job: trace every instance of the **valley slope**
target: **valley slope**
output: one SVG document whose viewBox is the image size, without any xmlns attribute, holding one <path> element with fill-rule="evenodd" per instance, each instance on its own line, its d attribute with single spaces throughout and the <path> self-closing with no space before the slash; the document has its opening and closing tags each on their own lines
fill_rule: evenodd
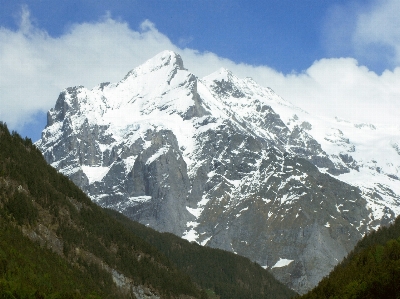
<svg viewBox="0 0 400 299">
<path fill-rule="evenodd" d="M 332 272 L 319 283 L 317 287 L 301 297 L 305 299 L 340 298 L 399 298 L 400 292 L 400 217 L 398 217 L 390 227 L 381 227 L 378 231 L 374 231 L 370 234 L 366 236 L 357 244 L 355 248 L 340 264 L 336 266 Z"/>
<path fill-rule="evenodd" d="M 399 212 L 400 130 L 367 124 L 355 124 L 337 119 L 327 120 L 311 115 L 281 98 L 270 89 L 262 87 L 250 78 L 240 79 L 226 69 L 222 69 L 204 78 L 200 79 L 185 69 L 181 58 L 176 52 L 164 51 L 130 72 L 118 83 L 103 83 L 90 90 L 81 86 L 67 88 L 61 92 L 54 108 L 49 111 L 47 124 L 37 145 L 48 163 L 69 177 L 99 205 L 119 211 L 127 216 L 159 231 L 170 232 L 199 244 L 226 250 L 245 256 L 269 269 L 283 282 L 302 294 L 317 284 L 353 247 L 366 232 L 391 222 Z"/>
<path fill-rule="evenodd" d="M 146 299 L 169 298 L 213 298 L 230 299 L 234 292 L 236 298 L 248 299 L 253 298 L 291 298 L 295 293 L 279 282 L 268 272 L 246 258 L 224 251 L 200 246 L 166 233 L 160 233 L 132 221 L 116 212 L 112 214 L 94 203 L 76 186 L 66 177 L 47 164 L 40 152 L 28 138 L 23 139 L 15 132 L 10 134 L 6 125 L 0 124 L 0 298 L 129 298 Z M 162 241 L 162 248 L 156 248 L 159 243 L 150 242 L 149 236 L 154 240 Z"/>
</svg>

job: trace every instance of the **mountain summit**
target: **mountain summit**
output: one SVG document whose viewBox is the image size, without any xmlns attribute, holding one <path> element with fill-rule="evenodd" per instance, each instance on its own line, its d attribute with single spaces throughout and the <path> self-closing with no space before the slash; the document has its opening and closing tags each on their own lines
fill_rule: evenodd
<svg viewBox="0 0 400 299">
<path fill-rule="evenodd" d="M 281 98 L 270 89 L 262 87 L 249 78 L 241 79 L 223 68 L 201 80 L 184 68 L 181 56 L 166 50 L 130 72 L 117 84 L 103 83 L 90 90 L 81 86 L 68 88 L 61 92 L 55 107 L 48 112 L 48 123 L 37 144 L 47 161 L 61 172 L 67 175 L 99 205 L 117 210 L 131 218 L 160 231 L 167 231 L 199 244 L 224 249 L 250 258 L 271 271 L 283 282 L 298 292 L 303 293 L 313 287 L 349 252 L 363 235 L 372 229 L 390 223 L 400 211 L 400 187 L 398 175 L 400 168 L 400 131 L 392 128 L 383 128 L 368 124 L 353 124 L 347 121 L 322 119 L 311 115 Z M 378 150 L 374 145 L 378 143 L 383 148 Z"/>
</svg>

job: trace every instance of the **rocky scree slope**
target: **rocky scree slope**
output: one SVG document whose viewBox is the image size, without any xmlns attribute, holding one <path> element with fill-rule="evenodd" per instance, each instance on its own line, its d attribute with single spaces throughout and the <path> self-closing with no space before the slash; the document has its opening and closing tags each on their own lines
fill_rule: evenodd
<svg viewBox="0 0 400 299">
<path fill-rule="evenodd" d="M 240 79 L 224 68 L 200 80 L 184 68 L 181 56 L 166 50 L 131 71 L 118 84 L 103 83 L 90 90 L 81 86 L 68 88 L 61 92 L 55 106 L 48 114 L 48 123 L 37 145 L 51 165 L 69 177 L 99 205 L 117 210 L 131 218 L 160 231 L 170 232 L 199 244 L 228 250 L 247 257 L 272 271 L 277 278 L 302 294 L 317 284 L 354 246 L 365 233 L 374 228 L 390 223 L 399 212 L 399 182 L 400 158 L 398 150 L 399 130 L 377 128 L 373 125 L 355 124 L 339 120 L 327 120 L 312 116 L 276 95 L 271 89 L 260 86 L 250 78 Z M 370 145 L 371 141 L 380 141 L 386 156 L 382 156 Z"/>
</svg>

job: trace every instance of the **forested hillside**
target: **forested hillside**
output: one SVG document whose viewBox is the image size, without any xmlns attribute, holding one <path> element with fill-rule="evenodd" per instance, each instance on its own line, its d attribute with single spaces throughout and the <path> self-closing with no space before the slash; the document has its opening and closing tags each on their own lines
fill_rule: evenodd
<svg viewBox="0 0 400 299">
<path fill-rule="evenodd" d="M 182 57 L 174 51 L 165 50 L 130 71 L 120 81 L 112 83 L 100 83 L 91 89 L 81 86 L 71 86 L 62 90 L 48 113 L 47 124 L 36 144 L 49 164 L 68 177 L 96 203 L 102 207 L 119 211 L 129 218 L 161 232 L 169 232 L 188 240 L 241 255 L 269 269 L 278 280 L 303 295 L 316 286 L 354 247 L 363 235 L 375 227 L 391 223 L 400 212 L 400 185 L 397 177 L 400 164 L 396 140 L 400 140 L 400 131 L 364 123 L 323 118 L 303 110 L 281 97 L 270 88 L 263 87 L 250 78 L 239 78 L 232 71 L 222 68 L 202 78 L 185 67 Z M 282 267 L 273 267 L 283 259 L 292 262 Z"/>
<path fill-rule="evenodd" d="M 391 227 L 382 227 L 363 238 L 345 260 L 340 263 L 329 275 L 320 282 L 318 286 L 307 294 L 301 297 L 305 299 L 318 298 L 393 298 L 395 299 L 400 298 L 400 219 L 399 216 Z"/>
<path fill-rule="evenodd" d="M 0 126 L 0 298 L 290 298 L 295 294 L 278 282 L 266 271 L 248 260 L 223 251 L 206 248 L 179 239 L 169 234 L 157 234 L 152 230 L 115 215 L 111 217 L 109 213 L 96 205 L 66 177 L 60 174 L 46 163 L 41 154 L 32 143 L 30 139 L 24 139 L 14 132 L 10 133 L 4 123 Z M 186 250 L 176 251 L 173 246 L 181 247 Z"/>
<path fill-rule="evenodd" d="M 22 235 L 21 231 L 1 219 L 0 222 L 1 227 L 0 236 L 0 298 L 86 298 L 105 298 L 108 296 L 121 296 L 118 291 L 112 280 L 111 275 L 94 265 L 85 264 L 81 262 L 80 267 L 70 265 L 67 261 L 50 250 L 42 247 L 38 244 L 34 243 Z"/>
<path fill-rule="evenodd" d="M 223 298 L 288 298 L 294 296 L 295 292 L 287 288 L 284 288 L 282 283 L 275 280 L 271 273 L 265 270 L 256 263 L 251 263 L 248 259 L 230 252 L 201 246 L 196 243 L 190 243 L 170 233 L 160 233 L 139 223 L 132 221 L 118 212 L 111 210 L 107 210 L 108 213 L 120 222 L 128 229 L 145 240 L 155 247 L 167 257 L 178 268 L 183 272 L 189 275 L 197 284 L 206 289 L 212 289 Z"/>
<path fill-rule="evenodd" d="M 89 198 L 67 178 L 45 163 L 40 152 L 32 144 L 31 140 L 22 138 L 14 132 L 10 134 L 5 125 L 0 126 L 0 192 L 1 216 L 3 240 L 1 249 L 2 261 L 8 261 L 2 269 L 1 287 L 3 292 L 11 292 L 18 298 L 20 292 L 34 293 L 38 291 L 47 296 L 59 293 L 66 294 L 75 290 L 81 296 L 88 296 L 93 293 L 103 298 L 112 297 L 132 297 L 136 293 L 148 293 L 158 297 L 175 298 L 184 295 L 195 298 L 206 297 L 205 293 L 193 284 L 190 278 L 175 268 L 164 255 L 144 241 L 127 230 L 117 222 L 112 219 L 99 207 L 91 202 Z M 30 246 L 19 246 L 20 242 L 30 243 L 21 236 L 21 232 L 33 242 Z M 54 279 L 58 280 L 65 275 L 65 283 L 54 284 Z M 36 254 L 31 254 L 39 244 L 42 249 Z M 53 266 L 61 263 L 60 257 L 64 266 Z M 47 259 L 46 254 L 53 258 Z M 35 269 L 42 269 L 41 273 Z"/>
</svg>

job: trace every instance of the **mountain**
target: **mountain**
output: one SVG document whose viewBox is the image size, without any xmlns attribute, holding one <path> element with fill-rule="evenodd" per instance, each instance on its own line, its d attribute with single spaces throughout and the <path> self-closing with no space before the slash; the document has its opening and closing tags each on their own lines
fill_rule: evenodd
<svg viewBox="0 0 400 299">
<path fill-rule="evenodd" d="M 225 68 L 201 79 L 185 69 L 181 58 L 176 52 L 164 51 L 130 72 L 118 83 L 103 83 L 90 90 L 81 86 L 68 88 L 61 92 L 54 108 L 49 111 L 47 124 L 37 145 L 48 163 L 70 178 L 98 205 L 119 211 L 127 216 L 159 231 L 170 232 L 199 244 L 230 251 L 247 257 L 273 272 L 277 278 L 298 292 L 304 293 L 316 285 L 342 259 L 348 254 L 365 233 L 380 226 L 390 224 L 399 213 L 400 129 L 367 124 L 353 124 L 347 121 L 324 119 L 311 115 L 281 98 L 270 89 L 260 86 L 250 78 L 240 79 Z"/>
<path fill-rule="evenodd" d="M 156 248 L 170 260 L 175 265 L 182 271 L 190 276 L 192 280 L 203 288 L 208 290 L 212 290 L 221 298 L 292 298 L 297 294 L 277 281 L 270 272 L 264 269 L 256 263 L 250 263 L 248 259 L 243 257 L 226 251 L 198 245 L 197 243 L 191 243 L 170 233 L 160 233 L 154 230 L 148 228 L 130 219 L 116 211 L 107 209 L 110 216 L 114 218 L 135 234 Z"/>
<path fill-rule="evenodd" d="M 0 251 L 2 262 L 1 285 L 0 290 L 6 298 L 32 298 L 32 293 L 37 298 L 116 298 L 178 298 L 182 295 L 188 298 L 201 298 L 201 292 L 188 276 L 178 270 L 157 250 L 124 228 L 111 218 L 67 178 L 48 165 L 37 148 L 27 139 L 23 139 L 14 132 L 10 134 L 6 126 L 1 123 L 0 130 L 0 196 L 1 246 Z"/>
<path fill-rule="evenodd" d="M 118 214 L 103 209 L 94 203 L 76 186 L 66 177 L 47 164 L 39 150 L 32 143 L 30 139 L 23 139 L 14 131 L 11 135 L 6 126 L 0 122 L 0 298 L 182 298 L 232 298 L 232 292 L 236 293 L 235 298 L 289 298 L 296 294 L 276 280 L 269 272 L 247 259 L 222 250 L 207 248 L 192 244 L 171 234 L 157 232 Z"/>
<path fill-rule="evenodd" d="M 312 291 L 301 297 L 305 299 L 310 298 L 355 298 L 399 298 L 400 294 L 400 216 L 396 220 L 390 227 L 381 227 L 378 231 L 374 231 L 366 236 L 358 243 L 353 251 L 325 278 Z"/>
</svg>

